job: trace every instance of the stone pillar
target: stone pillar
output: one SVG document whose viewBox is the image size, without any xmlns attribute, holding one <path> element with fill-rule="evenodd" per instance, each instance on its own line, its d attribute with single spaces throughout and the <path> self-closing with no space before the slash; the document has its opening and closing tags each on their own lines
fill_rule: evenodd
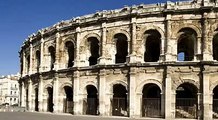
<svg viewBox="0 0 218 120">
<path fill-rule="evenodd" d="M 135 100 L 136 96 L 136 73 L 137 69 L 135 68 L 130 68 L 129 83 L 129 96 L 128 94 L 129 100 L 129 116 L 130 118 L 134 118 L 136 115 L 136 98 Z"/>
<path fill-rule="evenodd" d="M 60 50 L 59 45 L 59 43 L 60 35 L 58 31 L 56 34 L 56 38 L 55 47 L 56 45 L 55 50 L 55 60 L 54 69 L 57 70 L 59 69 L 59 64 L 60 56 L 60 52 L 59 48 Z"/>
<path fill-rule="evenodd" d="M 176 108 L 172 109 L 172 106 L 173 103 L 172 98 L 172 91 L 171 87 L 172 89 L 172 84 L 171 84 L 172 82 L 170 73 L 167 73 L 170 71 L 167 71 L 171 68 L 166 68 L 165 71 L 167 75 L 166 74 L 165 85 L 165 92 L 164 90 L 165 96 L 165 118 L 166 120 L 170 120 L 172 119 L 172 115 L 171 111 L 175 109 Z"/>
<path fill-rule="evenodd" d="M 33 48 L 32 43 L 30 43 L 30 64 L 28 73 L 29 75 L 32 74 L 33 62 L 33 52 L 32 54 Z"/>
<path fill-rule="evenodd" d="M 165 55 L 164 57 L 165 51 L 165 38 L 166 37 L 162 36 L 164 38 L 161 38 L 161 43 L 160 54 L 159 61 L 161 62 L 165 60 Z"/>
<path fill-rule="evenodd" d="M 209 46 L 213 46 L 212 44 L 213 38 L 211 39 L 209 38 L 208 33 L 210 29 L 208 26 L 207 15 L 207 13 L 204 13 L 202 17 L 203 22 L 201 23 L 203 23 L 202 28 L 203 26 L 202 35 L 202 39 L 203 43 L 202 44 L 203 50 L 202 54 L 203 52 L 203 60 L 207 61 L 211 61 L 213 60 L 213 56 L 212 51 L 213 51 L 212 49 L 214 48 L 209 48 Z M 211 49 L 211 51 L 208 50 Z"/>
<path fill-rule="evenodd" d="M 33 110 L 32 101 L 32 81 L 29 77 L 28 86 L 28 110 L 31 111 Z"/>
<path fill-rule="evenodd" d="M 21 102 L 20 106 L 22 107 L 26 107 L 25 104 L 25 93 L 26 95 L 25 91 L 24 82 L 22 80 L 20 83 L 21 90 L 20 88 L 21 92 L 20 93 L 20 102 Z"/>
<path fill-rule="evenodd" d="M 40 65 L 39 72 L 43 72 L 44 64 L 44 40 L 42 36 L 40 46 Z"/>
<path fill-rule="evenodd" d="M 80 35 L 80 27 L 77 27 L 76 30 L 76 47 L 75 45 L 76 49 L 76 53 L 75 57 L 76 55 L 75 59 L 74 64 L 75 62 L 74 67 L 76 67 L 80 66 L 80 56 L 79 52 L 80 40 L 81 40 Z"/>
<path fill-rule="evenodd" d="M 39 104 L 38 103 L 39 107 L 39 111 L 42 112 L 43 110 L 43 80 L 42 75 L 39 75 L 39 87 L 38 91 L 39 89 L 38 94 L 39 92 L 38 96 L 39 94 L 38 98 Z"/>
<path fill-rule="evenodd" d="M 166 36 L 166 53 L 165 60 L 168 61 L 173 61 L 172 56 L 173 52 L 172 54 L 172 46 L 174 46 L 171 42 L 171 38 L 170 38 L 172 30 L 171 29 L 171 20 L 170 22 L 171 18 L 171 15 L 169 14 L 167 16 L 166 14 L 165 23 L 166 28 L 165 26 Z M 177 52 L 177 49 L 173 49 L 176 50 Z"/>
<path fill-rule="evenodd" d="M 106 95 L 105 93 L 106 89 L 105 91 L 106 85 L 106 80 L 105 75 L 106 77 L 106 73 L 105 69 L 101 69 L 103 70 L 100 70 L 99 79 L 99 111 L 101 116 L 105 116 L 106 115 L 105 110 L 106 109 L 105 105 L 105 101 L 106 97 L 105 99 Z"/>
<path fill-rule="evenodd" d="M 74 114 L 77 115 L 81 115 L 82 113 L 82 106 L 80 106 L 80 98 L 79 93 L 80 89 L 78 88 L 80 88 L 80 84 L 79 79 L 80 75 L 79 71 L 75 71 L 74 74 L 73 78 L 73 82 L 74 88 L 73 86 L 74 90 L 73 89 L 74 93 L 73 95 L 74 107 Z"/>
<path fill-rule="evenodd" d="M 53 107 L 54 111 L 52 112 L 57 113 L 59 112 L 58 104 L 60 103 L 58 103 L 59 101 L 59 78 L 58 73 L 55 73 L 55 75 L 53 81 L 53 102 L 54 106 Z"/>
<path fill-rule="evenodd" d="M 136 17 L 132 18 L 131 19 L 131 39 L 133 40 L 129 40 L 132 42 L 130 46 L 132 46 L 128 48 L 130 48 L 129 52 L 130 52 L 129 58 L 129 62 L 132 63 L 133 63 L 137 62 L 136 55 L 136 48 L 137 50 L 136 45 Z"/>
<path fill-rule="evenodd" d="M 102 36 L 101 45 L 101 49 L 102 53 L 99 61 L 99 64 L 105 64 L 106 63 L 106 59 L 107 59 L 105 55 L 106 53 L 105 54 L 106 50 L 106 33 L 107 35 L 106 31 L 107 33 L 106 22 L 105 22 L 103 23 L 102 24 Z"/>
</svg>

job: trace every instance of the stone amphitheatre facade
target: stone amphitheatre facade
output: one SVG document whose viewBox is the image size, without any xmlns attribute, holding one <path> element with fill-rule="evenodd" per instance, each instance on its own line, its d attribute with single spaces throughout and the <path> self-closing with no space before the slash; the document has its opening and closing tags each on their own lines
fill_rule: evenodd
<svg viewBox="0 0 218 120">
<path fill-rule="evenodd" d="M 40 30 L 36 33 L 29 36 L 20 49 L 21 77 L 19 81 L 21 93 L 21 100 L 20 104 L 30 111 L 50 112 L 59 113 L 70 113 L 77 115 L 124 116 L 134 118 L 140 118 L 174 119 L 178 118 L 211 120 L 218 117 L 218 17 L 218 2 L 215 0 L 198 0 L 194 1 L 170 2 L 162 4 L 140 5 L 129 7 L 125 7 L 121 9 L 98 12 L 94 14 L 83 16 L 60 22 L 50 27 Z"/>
</svg>

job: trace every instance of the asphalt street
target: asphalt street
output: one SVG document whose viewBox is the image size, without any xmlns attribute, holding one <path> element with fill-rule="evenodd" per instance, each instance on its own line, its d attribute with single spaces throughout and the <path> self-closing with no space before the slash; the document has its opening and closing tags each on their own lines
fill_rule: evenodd
<svg viewBox="0 0 218 120">
<path fill-rule="evenodd" d="M 78 116 L 67 114 L 61 114 L 45 113 L 28 112 L 0 112 L 0 120 L 118 120 L 116 119 L 123 120 L 142 120 L 144 119 L 133 119 L 122 117 L 109 117 L 93 116 L 88 116 L 84 115 L 82 116 Z M 149 120 L 150 119 L 146 119 L 144 120 Z M 152 120 L 154 120 L 153 118 Z"/>
</svg>

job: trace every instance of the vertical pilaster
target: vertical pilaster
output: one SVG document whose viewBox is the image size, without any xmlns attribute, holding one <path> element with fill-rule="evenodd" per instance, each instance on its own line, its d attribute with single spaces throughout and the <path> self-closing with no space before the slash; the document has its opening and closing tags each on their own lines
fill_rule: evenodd
<svg viewBox="0 0 218 120">
<path fill-rule="evenodd" d="M 32 101 L 32 82 L 31 78 L 29 78 L 28 85 L 28 110 L 31 111 L 33 110 Z"/>
<path fill-rule="evenodd" d="M 169 14 L 167 14 L 165 20 L 165 24 L 166 38 L 166 53 L 165 60 L 168 61 L 172 61 L 173 60 L 172 57 L 172 53 L 173 55 L 172 50 L 172 46 L 173 46 L 171 42 L 173 41 L 169 40 L 172 38 L 170 38 L 171 34 L 171 30 L 172 32 L 171 27 L 171 15 Z"/>
<path fill-rule="evenodd" d="M 106 33 L 107 29 L 106 26 L 106 22 L 103 22 L 102 25 L 102 36 L 101 45 L 101 49 L 102 53 L 100 59 L 99 64 L 105 64 L 106 62 L 106 58 L 105 53 L 106 55 L 105 51 L 106 41 Z"/>
<path fill-rule="evenodd" d="M 208 50 L 211 49 L 211 50 L 213 49 L 208 47 L 211 46 L 212 46 L 212 39 L 209 39 L 208 34 L 210 28 L 208 26 L 207 17 L 207 13 L 203 13 L 202 18 L 202 31 L 203 29 L 202 34 L 202 41 L 200 41 L 203 48 L 203 53 L 202 51 L 203 56 L 203 60 L 208 61 L 214 60 L 213 59 L 212 51 Z"/>
<path fill-rule="evenodd" d="M 73 97 L 74 105 L 74 114 L 77 115 L 81 115 L 82 113 L 82 106 L 80 104 L 79 87 L 80 87 L 79 80 L 80 75 L 79 71 L 75 71 L 74 74 L 73 80 L 74 84 L 73 82 L 74 88 L 73 92 L 74 91 Z"/>
<path fill-rule="evenodd" d="M 74 66 L 76 67 L 80 66 L 80 61 L 79 57 L 80 57 L 79 53 L 80 39 L 81 41 L 80 34 L 80 28 L 79 25 L 76 29 L 76 53 L 75 62 Z"/>
<path fill-rule="evenodd" d="M 54 69 L 57 70 L 59 69 L 59 64 L 60 56 L 59 45 L 60 35 L 58 31 L 56 34 L 56 38 L 55 47 L 56 45 L 55 50 L 55 62 Z"/>
<path fill-rule="evenodd" d="M 172 107 L 173 102 L 172 99 L 172 88 L 171 90 L 172 84 L 170 83 L 172 83 L 170 71 L 169 73 L 168 69 L 171 69 L 169 68 L 165 68 L 166 77 L 165 82 L 165 93 L 164 91 L 165 95 L 165 118 L 166 120 L 170 120 L 172 119 L 172 115 L 171 111 L 173 110 Z"/>
<path fill-rule="evenodd" d="M 20 105 L 21 107 L 25 107 L 25 91 L 24 82 L 22 80 L 20 83 L 21 90 L 20 88 L 21 92 L 20 93 L 20 100 L 21 104 Z"/>
<path fill-rule="evenodd" d="M 28 73 L 29 75 L 32 74 L 33 62 L 33 50 L 32 41 L 30 44 L 30 64 Z"/>
<path fill-rule="evenodd" d="M 106 73 L 105 69 L 101 69 L 103 70 L 100 70 L 99 79 L 99 111 L 101 116 L 105 116 L 106 115 L 105 110 L 106 109 L 105 105 L 105 101 L 106 97 L 105 99 L 106 95 L 105 93 L 106 89 L 105 91 L 106 85 L 106 80 L 105 75 L 106 77 Z"/>
<path fill-rule="evenodd" d="M 39 99 L 38 98 L 39 102 L 39 111 L 42 112 L 43 110 L 43 80 L 42 75 L 39 75 L 39 90 L 38 88 L 39 92 L 38 96 L 39 95 L 38 97 Z"/>
<path fill-rule="evenodd" d="M 131 40 L 132 44 L 131 42 L 130 45 L 132 47 L 128 47 L 130 48 L 129 52 L 131 52 L 129 56 L 129 62 L 132 63 L 136 62 L 136 17 L 132 17 L 134 18 L 131 18 Z"/>
<path fill-rule="evenodd" d="M 213 116 L 211 111 L 213 110 L 210 108 L 211 101 L 210 86 L 210 81 L 209 83 L 210 77 L 210 73 L 208 69 L 208 72 L 206 67 L 204 72 L 203 70 L 203 81 L 202 79 L 203 85 L 203 120 L 210 120 L 214 119 L 212 118 Z M 210 67 L 208 66 L 207 66 L 208 68 Z"/>
<path fill-rule="evenodd" d="M 129 116 L 130 118 L 134 118 L 136 114 L 135 115 L 136 109 L 136 99 L 135 101 L 136 95 L 136 77 L 135 79 L 136 75 L 136 68 L 130 68 L 129 79 Z"/>
<path fill-rule="evenodd" d="M 44 40 L 42 36 L 40 46 L 40 67 L 39 72 L 43 72 L 44 64 Z"/>
<path fill-rule="evenodd" d="M 59 85 L 59 78 L 58 73 L 55 73 L 55 75 L 53 81 L 53 102 L 54 106 L 53 106 L 55 114 L 56 113 L 60 112 L 59 111 L 58 105 L 59 103 L 58 104 L 59 100 L 59 89 L 58 91 Z"/>
</svg>

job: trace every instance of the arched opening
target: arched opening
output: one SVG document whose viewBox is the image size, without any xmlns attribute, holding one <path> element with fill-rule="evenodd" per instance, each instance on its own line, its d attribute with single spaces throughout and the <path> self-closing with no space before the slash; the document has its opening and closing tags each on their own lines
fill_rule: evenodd
<svg viewBox="0 0 218 120">
<path fill-rule="evenodd" d="M 126 35 L 122 34 L 123 33 L 119 33 L 115 35 L 114 38 L 116 42 L 116 49 L 115 62 L 118 63 L 124 63 L 126 62 L 126 58 L 128 54 L 128 44 Z"/>
<path fill-rule="evenodd" d="M 51 70 L 53 70 L 55 61 L 55 48 L 52 46 L 49 47 L 50 59 L 50 66 Z"/>
<path fill-rule="evenodd" d="M 47 90 L 48 94 L 47 105 L 47 111 L 49 112 L 53 112 L 53 104 L 54 106 L 53 101 L 53 88 L 52 87 L 48 87 Z"/>
<path fill-rule="evenodd" d="M 197 88 L 193 85 L 189 83 L 184 83 L 180 85 L 176 90 L 176 118 L 197 118 L 197 106 L 198 108 L 197 99 Z"/>
<path fill-rule="evenodd" d="M 36 66 L 37 72 L 39 72 L 40 64 L 40 59 L 41 61 L 40 55 L 40 51 L 38 49 L 36 52 Z"/>
<path fill-rule="evenodd" d="M 112 108 L 112 115 L 117 116 L 128 116 L 127 109 L 127 91 L 125 87 L 126 86 L 124 86 L 120 84 L 115 84 L 113 87 L 113 93 Z"/>
<path fill-rule="evenodd" d="M 29 101 L 28 103 L 29 95 L 29 91 L 30 90 L 26 89 L 26 102 L 25 100 L 26 104 L 27 110 L 29 110 Z"/>
<path fill-rule="evenodd" d="M 30 65 L 30 55 L 28 55 L 26 59 L 27 59 L 26 63 L 27 69 L 26 68 L 27 71 L 27 75 L 29 73 Z"/>
<path fill-rule="evenodd" d="M 99 40 L 95 37 L 91 37 L 87 39 L 89 40 L 88 41 L 90 44 L 90 50 L 91 56 L 89 58 L 89 65 L 96 65 L 99 57 Z"/>
<path fill-rule="evenodd" d="M 38 88 L 35 88 L 35 111 L 39 111 L 38 104 L 39 106 L 38 97 Z"/>
<path fill-rule="evenodd" d="M 86 87 L 87 91 L 87 103 L 85 107 L 86 109 L 86 114 L 91 115 L 96 115 L 100 114 L 98 112 L 98 104 L 99 106 L 98 97 L 98 92 L 95 86 L 91 85 L 89 85 Z"/>
<path fill-rule="evenodd" d="M 152 83 L 144 85 L 144 87 L 142 93 L 143 93 L 142 98 L 143 98 L 142 101 L 142 116 L 145 117 L 161 117 L 161 92 L 160 88 L 156 85 Z"/>
<path fill-rule="evenodd" d="M 216 34 L 213 39 L 213 59 L 218 61 L 218 34 Z"/>
<path fill-rule="evenodd" d="M 69 86 L 65 86 L 64 89 L 66 97 L 64 98 L 63 102 L 64 102 L 63 106 L 64 104 L 63 108 L 64 107 L 63 111 L 64 110 L 63 112 L 66 113 L 73 113 L 73 88 Z"/>
<path fill-rule="evenodd" d="M 216 86 L 213 90 L 213 118 L 218 118 L 218 86 Z"/>
<path fill-rule="evenodd" d="M 144 60 L 146 62 L 157 62 L 159 60 L 160 54 L 161 37 L 160 33 L 156 30 L 149 30 L 145 32 L 146 40 L 144 41 L 146 41 L 145 45 Z"/>
<path fill-rule="evenodd" d="M 177 56 L 177 59 L 181 61 L 181 60 L 188 61 L 192 61 L 194 58 L 195 46 L 196 48 L 195 44 L 197 40 L 197 34 L 193 29 L 189 28 L 184 28 L 180 30 L 179 33 L 180 34 L 182 34 L 179 37 L 178 41 L 177 50 L 177 55 L 181 54 L 180 53 L 184 54 L 183 58 L 180 57 L 182 56 Z"/>
<path fill-rule="evenodd" d="M 73 42 L 69 41 L 68 40 L 65 44 L 67 50 L 68 56 L 68 68 L 71 67 L 73 67 L 74 63 L 74 46 Z"/>
</svg>

